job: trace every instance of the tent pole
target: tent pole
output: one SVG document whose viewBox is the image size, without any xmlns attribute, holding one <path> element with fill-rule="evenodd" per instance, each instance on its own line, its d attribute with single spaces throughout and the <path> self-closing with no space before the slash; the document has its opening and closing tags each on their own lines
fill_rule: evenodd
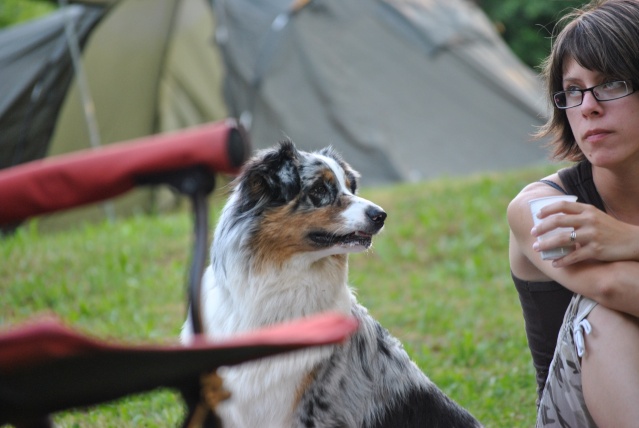
<svg viewBox="0 0 639 428">
<path fill-rule="evenodd" d="M 65 12 L 65 32 L 67 43 L 77 82 L 83 111 L 88 130 L 90 143 L 91 147 L 96 148 L 101 146 L 101 141 L 97 119 L 95 113 L 95 106 L 90 91 L 86 74 L 83 67 L 78 38 L 74 28 L 69 9 L 67 0 L 59 0 L 59 5 Z M 107 219 L 112 222 L 115 220 L 115 213 L 112 201 L 105 201 L 102 205 Z"/>
</svg>

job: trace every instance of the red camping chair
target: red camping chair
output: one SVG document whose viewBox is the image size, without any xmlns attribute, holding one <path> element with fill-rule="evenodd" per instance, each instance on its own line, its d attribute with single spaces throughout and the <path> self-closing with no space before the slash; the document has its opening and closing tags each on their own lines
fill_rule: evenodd
<svg viewBox="0 0 639 428">
<path fill-rule="evenodd" d="M 315 317 L 265 329 L 220 342 L 212 342 L 200 335 L 189 345 L 158 346 L 152 345 L 132 346 L 98 340 L 79 333 L 55 320 L 38 320 L 0 332 L 0 425 L 9 423 L 17 427 L 51 427 L 50 415 L 63 410 L 88 406 L 161 387 L 176 389 L 180 392 L 188 409 L 182 427 L 220 427 L 214 406 L 224 396 L 215 373 L 216 368 L 306 347 L 336 343 L 345 339 L 356 327 L 356 320 L 337 314 L 324 314 Z M 249 154 L 249 146 L 242 130 L 231 120 L 199 126 L 184 131 L 154 136 L 32 162 L 0 171 L 0 226 L 9 227 L 27 218 L 113 197 L 143 184 L 168 184 L 191 199 L 194 213 L 194 247 L 188 281 L 188 298 L 194 333 L 202 333 L 199 292 L 208 249 L 208 196 L 213 189 L 215 173 L 236 173 Z"/>
</svg>

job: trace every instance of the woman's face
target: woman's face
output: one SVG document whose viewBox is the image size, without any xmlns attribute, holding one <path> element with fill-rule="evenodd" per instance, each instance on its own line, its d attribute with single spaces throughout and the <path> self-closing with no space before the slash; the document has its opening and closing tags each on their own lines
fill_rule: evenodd
<svg viewBox="0 0 639 428">
<path fill-rule="evenodd" d="M 620 99 L 600 102 L 596 100 L 591 92 L 585 92 L 582 105 L 565 110 L 568 120 L 575 138 L 581 150 L 587 158 L 594 166 L 605 167 L 621 166 L 625 164 L 636 167 L 639 163 L 639 91 Z M 601 73 L 583 68 L 572 58 L 566 62 L 563 78 L 563 89 L 573 88 L 586 89 L 606 82 L 605 78 Z"/>
</svg>

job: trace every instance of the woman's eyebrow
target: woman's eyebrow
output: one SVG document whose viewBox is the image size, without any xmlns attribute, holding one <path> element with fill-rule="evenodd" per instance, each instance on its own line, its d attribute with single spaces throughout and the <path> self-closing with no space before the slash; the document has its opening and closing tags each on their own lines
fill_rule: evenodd
<svg viewBox="0 0 639 428">
<path fill-rule="evenodd" d="M 578 85 L 583 86 L 583 82 L 579 79 L 575 78 L 571 78 L 570 77 L 562 79 L 562 87 L 564 87 L 570 84 L 574 84 Z"/>
</svg>

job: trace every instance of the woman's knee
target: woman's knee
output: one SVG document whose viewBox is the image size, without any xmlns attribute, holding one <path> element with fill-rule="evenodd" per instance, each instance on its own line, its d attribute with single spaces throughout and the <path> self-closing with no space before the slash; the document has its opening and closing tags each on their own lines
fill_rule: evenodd
<svg viewBox="0 0 639 428">
<path fill-rule="evenodd" d="M 592 327 L 591 333 L 587 335 L 586 342 L 586 358 L 590 347 L 591 349 L 606 353 L 607 349 L 614 349 L 627 346 L 639 348 L 639 321 L 636 317 L 597 305 L 586 318 Z"/>
<path fill-rule="evenodd" d="M 590 413 L 599 426 L 604 427 L 612 426 L 617 427 L 634 426 L 639 417 L 639 406 L 635 406 L 639 399 L 639 323 L 637 318 L 597 305 L 587 317 L 592 329 L 585 339 L 586 352 L 582 359 L 582 382 L 584 399 Z"/>
</svg>

